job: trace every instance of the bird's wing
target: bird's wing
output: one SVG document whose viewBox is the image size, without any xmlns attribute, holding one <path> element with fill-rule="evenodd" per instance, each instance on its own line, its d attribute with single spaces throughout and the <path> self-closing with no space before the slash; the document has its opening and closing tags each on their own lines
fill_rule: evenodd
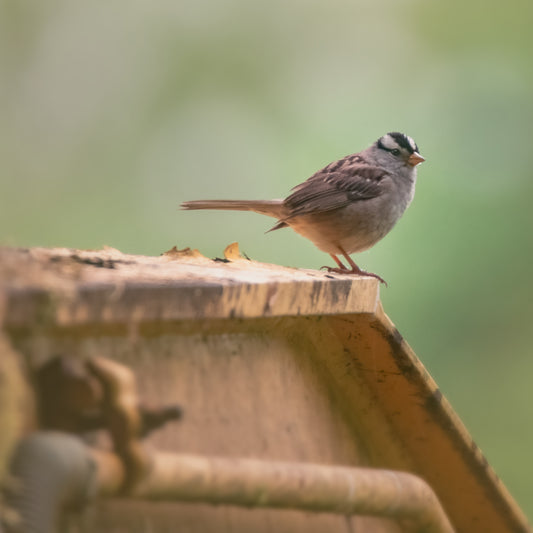
<svg viewBox="0 0 533 533">
<path fill-rule="evenodd" d="M 352 155 L 330 164 L 293 189 L 291 194 L 286 198 L 284 204 L 290 214 L 286 220 L 296 216 L 323 212 L 341 208 L 354 202 L 372 199 L 382 194 L 383 190 L 382 180 L 390 175 L 385 169 L 365 164 L 358 155 Z"/>
</svg>

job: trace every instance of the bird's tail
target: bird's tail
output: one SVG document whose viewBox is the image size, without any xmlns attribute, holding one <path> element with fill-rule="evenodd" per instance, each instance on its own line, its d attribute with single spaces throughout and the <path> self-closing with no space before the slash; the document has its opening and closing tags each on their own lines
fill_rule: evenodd
<svg viewBox="0 0 533 533">
<path fill-rule="evenodd" d="M 182 203 L 180 207 L 186 210 L 201 210 L 205 209 L 216 210 L 225 210 L 252 211 L 279 219 L 284 219 L 284 210 L 283 200 L 278 199 L 276 200 L 207 200 L 187 201 Z"/>
</svg>

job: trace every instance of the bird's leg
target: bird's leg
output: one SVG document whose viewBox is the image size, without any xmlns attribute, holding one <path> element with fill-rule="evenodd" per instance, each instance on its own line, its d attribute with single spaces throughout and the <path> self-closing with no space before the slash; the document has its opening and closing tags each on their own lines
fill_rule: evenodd
<svg viewBox="0 0 533 533">
<path fill-rule="evenodd" d="M 330 254 L 331 256 L 337 264 L 339 268 L 327 267 L 321 267 L 326 269 L 330 272 L 345 274 L 352 274 L 357 275 L 368 276 L 373 277 L 377 279 L 386 286 L 388 285 L 385 280 L 378 275 L 373 273 L 368 272 L 360 269 L 350 256 L 345 252 L 343 248 L 339 246 L 339 249 L 344 258 L 346 259 L 351 268 L 347 268 L 336 255 Z"/>
<path fill-rule="evenodd" d="M 345 267 L 345 266 L 337 256 L 333 254 L 328 254 L 331 256 L 338 266 L 338 268 L 331 267 L 327 266 L 323 266 L 319 268 L 322 270 L 323 268 L 329 272 L 344 273 L 351 272 L 350 270 Z"/>
<path fill-rule="evenodd" d="M 351 273 L 360 275 L 373 277 L 377 279 L 386 286 L 388 285 L 385 280 L 378 275 L 364 270 L 360 269 L 349 255 L 341 248 L 340 249 L 342 254 L 348 262 L 352 268 Z"/>
<path fill-rule="evenodd" d="M 337 264 L 340 269 L 342 269 L 346 270 L 346 268 L 344 265 L 336 255 L 332 254 L 330 254 L 330 255 Z"/>
</svg>

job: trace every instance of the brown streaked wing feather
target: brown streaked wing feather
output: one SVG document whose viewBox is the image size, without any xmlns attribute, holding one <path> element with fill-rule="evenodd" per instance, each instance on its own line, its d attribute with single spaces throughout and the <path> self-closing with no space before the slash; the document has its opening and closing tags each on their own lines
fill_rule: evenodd
<svg viewBox="0 0 533 533">
<path fill-rule="evenodd" d="M 294 188 L 292 193 L 286 198 L 284 203 L 290 214 L 288 218 L 313 213 L 328 211 L 341 208 L 355 201 L 365 200 L 378 197 L 381 193 L 380 181 L 389 174 L 385 169 L 362 164 L 359 158 L 354 156 L 349 156 L 339 161 L 333 163 L 316 173 L 307 180 Z"/>
</svg>

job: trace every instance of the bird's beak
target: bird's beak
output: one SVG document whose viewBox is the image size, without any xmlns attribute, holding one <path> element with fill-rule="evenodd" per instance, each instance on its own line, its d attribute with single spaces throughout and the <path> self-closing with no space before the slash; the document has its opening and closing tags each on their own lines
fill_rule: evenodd
<svg viewBox="0 0 533 533">
<path fill-rule="evenodd" d="M 425 158 L 421 156 L 418 152 L 413 152 L 415 153 L 411 154 L 407 161 L 409 165 L 413 166 L 413 167 L 419 164 L 420 163 L 425 161 Z"/>
</svg>

